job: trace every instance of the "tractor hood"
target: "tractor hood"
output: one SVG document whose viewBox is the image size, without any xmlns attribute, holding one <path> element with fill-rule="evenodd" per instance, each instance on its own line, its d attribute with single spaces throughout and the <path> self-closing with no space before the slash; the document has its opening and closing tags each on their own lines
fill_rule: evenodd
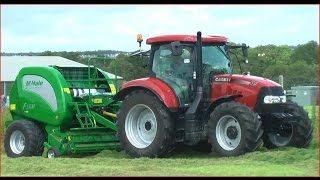
<svg viewBox="0 0 320 180">
<path fill-rule="evenodd" d="M 247 75 L 237 75 L 225 74 L 223 75 L 216 75 L 212 77 L 212 84 L 211 101 L 213 102 L 217 100 L 222 97 L 237 96 L 241 96 L 236 100 L 244 104 L 245 104 L 253 109 L 259 104 L 263 103 L 266 96 L 271 96 L 269 97 L 277 96 L 281 96 L 281 97 L 285 94 L 281 85 L 275 82 L 268 79 L 255 76 Z"/>
<path fill-rule="evenodd" d="M 220 82 L 226 82 L 239 84 L 251 86 L 258 88 L 265 87 L 270 87 L 281 86 L 281 85 L 271 80 L 264 78 L 255 76 L 247 75 L 241 75 L 229 74 L 226 74 L 222 75 L 214 75 L 212 81 L 217 83 Z"/>
</svg>

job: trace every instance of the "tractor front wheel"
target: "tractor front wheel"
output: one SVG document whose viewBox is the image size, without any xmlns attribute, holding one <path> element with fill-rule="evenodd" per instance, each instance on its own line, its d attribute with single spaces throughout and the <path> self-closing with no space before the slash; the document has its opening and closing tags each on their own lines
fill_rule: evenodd
<svg viewBox="0 0 320 180">
<path fill-rule="evenodd" d="M 208 123 L 209 141 L 212 147 L 212 150 L 220 156 L 235 156 L 243 154 L 247 152 L 254 151 L 259 148 L 262 143 L 261 137 L 263 133 L 262 126 L 262 122 L 258 119 L 258 115 L 246 106 L 234 101 L 229 101 L 231 102 L 226 102 L 219 105 L 215 109 L 211 114 L 210 119 Z"/>
<path fill-rule="evenodd" d="M 311 122 L 305 110 L 297 104 L 292 102 L 288 102 L 284 113 L 290 113 L 294 118 L 294 122 L 286 122 L 280 119 L 268 119 L 263 116 L 263 122 L 271 121 L 271 123 L 266 124 L 264 128 L 266 128 L 264 132 L 263 137 L 264 146 L 270 149 L 275 148 L 286 146 L 291 146 L 301 148 L 308 147 L 312 139 L 312 134 L 313 130 Z"/>
<path fill-rule="evenodd" d="M 128 154 L 134 157 L 161 157 L 166 155 L 174 149 L 174 125 L 170 113 L 158 98 L 149 92 L 142 90 L 138 90 L 127 95 L 122 104 L 118 117 L 117 125 L 118 129 L 118 137 L 122 146 Z"/>
</svg>

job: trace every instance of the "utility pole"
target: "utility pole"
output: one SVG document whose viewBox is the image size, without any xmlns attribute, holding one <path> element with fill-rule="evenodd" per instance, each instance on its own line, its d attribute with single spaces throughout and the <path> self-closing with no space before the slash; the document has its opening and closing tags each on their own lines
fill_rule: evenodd
<svg viewBox="0 0 320 180">
<path fill-rule="evenodd" d="M 283 75 L 279 75 L 279 82 L 282 87 L 283 87 Z"/>
</svg>

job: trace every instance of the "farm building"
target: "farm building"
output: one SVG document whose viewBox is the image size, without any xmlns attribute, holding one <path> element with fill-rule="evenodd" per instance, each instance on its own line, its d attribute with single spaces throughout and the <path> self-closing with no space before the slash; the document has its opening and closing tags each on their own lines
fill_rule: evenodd
<svg viewBox="0 0 320 180">
<path fill-rule="evenodd" d="M 291 89 L 286 91 L 287 94 L 290 95 L 292 100 L 301 106 L 315 106 L 319 105 L 319 86 L 293 86 L 295 87 L 291 87 Z"/>
<path fill-rule="evenodd" d="M 9 92 L 14 81 L 19 72 L 23 67 L 38 66 L 50 66 L 73 67 L 86 67 L 86 65 L 77 62 L 58 56 L 1 56 L 1 93 L 5 95 L 9 95 Z M 115 75 L 110 73 L 106 72 L 111 79 L 115 79 Z M 121 77 L 117 76 L 117 79 L 124 79 Z"/>
</svg>

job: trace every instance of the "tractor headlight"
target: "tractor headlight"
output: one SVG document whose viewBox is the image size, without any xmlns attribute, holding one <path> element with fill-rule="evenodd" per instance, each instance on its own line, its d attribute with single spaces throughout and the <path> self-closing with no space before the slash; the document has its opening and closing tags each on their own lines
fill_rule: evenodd
<svg viewBox="0 0 320 180">
<path fill-rule="evenodd" d="M 276 96 L 268 95 L 270 96 L 265 96 L 264 99 L 264 103 L 267 104 L 282 103 L 286 103 L 286 96 Z"/>
</svg>

